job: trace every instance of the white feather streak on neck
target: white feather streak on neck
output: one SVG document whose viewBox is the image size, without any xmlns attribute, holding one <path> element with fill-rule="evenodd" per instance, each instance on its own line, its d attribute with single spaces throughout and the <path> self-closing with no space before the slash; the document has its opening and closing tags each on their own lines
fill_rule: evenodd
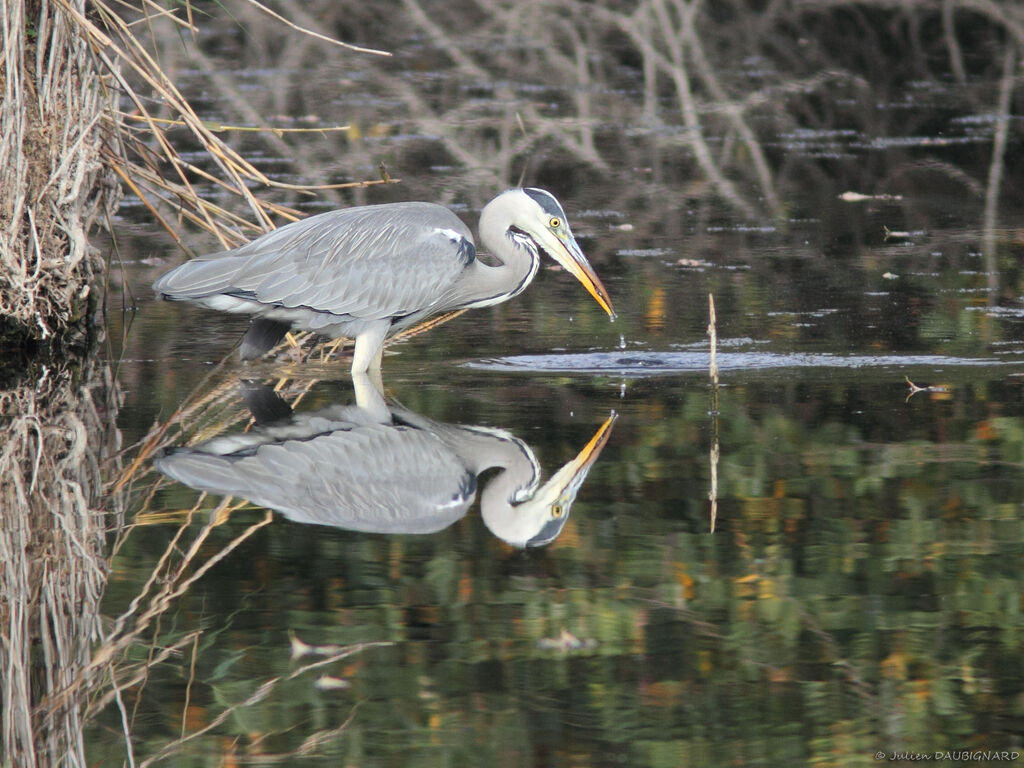
<svg viewBox="0 0 1024 768">
<path fill-rule="evenodd" d="M 480 240 L 485 249 L 502 263 L 496 266 L 490 266 L 477 259 L 467 268 L 467 273 L 462 281 L 463 294 L 461 298 L 465 307 L 480 307 L 489 306 L 503 302 L 522 292 L 534 278 L 539 268 L 540 258 L 536 245 L 530 237 L 514 228 L 515 210 L 512 197 L 507 193 L 492 201 L 482 210 L 480 221 Z"/>
</svg>

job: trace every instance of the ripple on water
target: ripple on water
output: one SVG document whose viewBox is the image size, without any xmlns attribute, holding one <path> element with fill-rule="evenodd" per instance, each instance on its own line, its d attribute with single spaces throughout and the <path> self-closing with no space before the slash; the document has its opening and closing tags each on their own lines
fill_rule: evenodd
<svg viewBox="0 0 1024 768">
<path fill-rule="evenodd" d="M 709 352 L 704 350 L 666 352 L 621 350 L 617 351 L 556 354 L 516 355 L 467 362 L 467 366 L 475 369 L 498 371 L 608 374 L 631 377 L 708 372 Z M 842 355 L 827 353 L 745 351 L 721 352 L 716 356 L 720 372 L 738 371 L 749 372 L 791 369 L 903 369 L 923 367 L 939 370 L 961 367 L 1003 365 L 1014 362 L 995 357 L 972 358 L 938 355 Z"/>
</svg>

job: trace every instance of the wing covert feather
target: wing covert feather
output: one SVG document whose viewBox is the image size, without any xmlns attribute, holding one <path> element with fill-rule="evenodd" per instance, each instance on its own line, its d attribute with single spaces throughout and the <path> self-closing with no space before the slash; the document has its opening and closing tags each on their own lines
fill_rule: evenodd
<svg viewBox="0 0 1024 768">
<path fill-rule="evenodd" d="M 156 460 L 158 470 L 197 489 L 234 494 L 279 511 L 297 522 L 316 523 L 363 531 L 425 533 L 442 529 L 464 515 L 475 495 L 475 479 L 462 464 L 429 433 L 412 429 L 373 425 L 348 431 L 341 430 L 311 439 L 259 446 L 254 453 L 243 457 L 213 456 L 196 452 L 175 453 Z"/>
<path fill-rule="evenodd" d="M 246 258 L 235 286 L 260 302 L 291 307 L 304 306 L 334 314 L 376 319 L 407 314 L 426 306 L 456 280 L 475 255 L 469 230 L 449 209 L 429 203 L 411 203 L 340 210 L 314 217 L 295 233 L 286 232 L 294 225 L 280 229 L 281 237 L 264 236 L 236 253 Z"/>
<path fill-rule="evenodd" d="M 430 203 L 415 202 L 359 207 L 328 212 L 283 226 L 234 250 L 195 259 L 166 274 L 153 285 L 158 292 L 188 299 L 220 293 L 239 294 L 264 304 L 298 307 L 368 319 L 402 316 L 424 308 L 443 295 L 476 256 L 471 231 L 448 208 Z"/>
</svg>

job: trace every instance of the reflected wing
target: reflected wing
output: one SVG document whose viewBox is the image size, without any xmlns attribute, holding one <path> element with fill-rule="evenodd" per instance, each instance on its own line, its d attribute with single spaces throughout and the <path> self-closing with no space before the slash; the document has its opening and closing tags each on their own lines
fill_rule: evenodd
<svg viewBox="0 0 1024 768">
<path fill-rule="evenodd" d="M 154 285 L 155 290 L 172 298 L 193 299 L 224 293 L 270 305 L 311 308 L 323 312 L 369 319 L 403 316 L 425 308 L 442 296 L 476 255 L 470 230 L 446 207 L 428 203 L 402 203 L 339 210 L 314 216 L 272 231 L 235 250 L 195 259 L 162 276 Z"/>
<path fill-rule="evenodd" d="M 194 451 L 179 451 L 156 460 L 156 467 L 163 473 L 191 487 L 216 493 L 236 495 L 281 512 L 296 522 L 320 524 L 359 531 L 389 533 L 428 533 L 440 530 L 464 516 L 476 493 L 476 478 L 430 434 L 408 428 L 374 425 L 349 431 L 337 431 L 312 439 L 259 446 L 254 453 L 244 456 L 214 456 Z"/>
</svg>

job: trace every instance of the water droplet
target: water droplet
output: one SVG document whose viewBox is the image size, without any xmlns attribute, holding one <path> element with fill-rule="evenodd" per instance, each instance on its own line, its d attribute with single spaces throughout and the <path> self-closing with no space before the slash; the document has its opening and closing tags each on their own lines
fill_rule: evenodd
<svg viewBox="0 0 1024 768">
<path fill-rule="evenodd" d="M 620 391 L 619 393 L 620 399 L 624 399 L 626 392 L 626 383 L 621 381 L 620 386 Z"/>
<path fill-rule="evenodd" d="M 619 345 L 619 349 L 625 349 L 626 347 L 626 341 L 624 335 L 625 334 L 620 334 Z"/>
</svg>

